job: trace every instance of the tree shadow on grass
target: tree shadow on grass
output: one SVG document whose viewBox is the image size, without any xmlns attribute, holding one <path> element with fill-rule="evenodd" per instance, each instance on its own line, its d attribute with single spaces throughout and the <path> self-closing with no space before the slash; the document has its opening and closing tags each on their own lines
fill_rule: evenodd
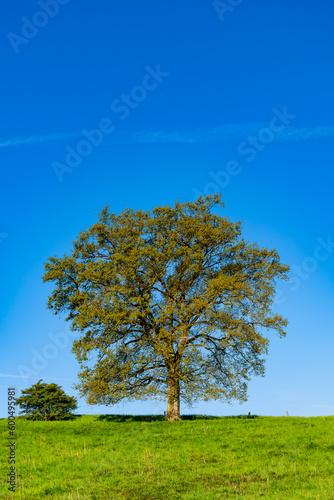
<svg viewBox="0 0 334 500">
<path fill-rule="evenodd" d="M 100 415 L 96 417 L 97 422 L 98 421 L 117 422 L 143 422 L 164 421 L 165 419 L 166 418 L 162 415 L 116 415 L 107 414 L 105 415 Z"/>
<path fill-rule="evenodd" d="M 183 415 L 181 416 L 182 420 L 214 420 L 221 419 L 219 420 L 228 419 L 247 419 L 252 418 L 250 419 L 258 418 L 258 416 L 256 415 L 250 415 L 226 416 L 219 416 L 203 415 L 199 415 L 195 414 L 193 415 Z"/>
<path fill-rule="evenodd" d="M 231 416 L 227 416 L 221 418 L 232 419 L 252 419 L 259 418 L 259 415 L 253 415 L 249 414 L 247 415 L 243 415 Z"/>
<path fill-rule="evenodd" d="M 130 415 L 108 414 L 105 415 L 100 415 L 96 417 L 97 422 L 98 421 L 113 422 L 117 423 L 126 422 L 148 422 L 165 421 L 165 415 Z M 181 415 L 181 420 L 204 420 L 231 419 L 241 419 L 258 418 L 258 415 L 248 415 L 228 416 L 218 417 L 220 416 L 202 415 Z"/>
</svg>

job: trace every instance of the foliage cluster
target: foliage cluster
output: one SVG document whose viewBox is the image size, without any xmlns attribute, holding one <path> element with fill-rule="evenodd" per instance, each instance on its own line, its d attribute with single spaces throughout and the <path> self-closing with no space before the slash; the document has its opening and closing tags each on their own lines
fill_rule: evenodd
<svg viewBox="0 0 334 500">
<path fill-rule="evenodd" d="M 27 419 L 32 420 L 43 420 L 47 421 L 54 420 L 64 420 L 74 418 L 72 413 L 77 407 L 77 402 L 75 398 L 65 394 L 61 387 L 53 383 L 49 384 L 43 383 L 41 378 L 37 383 L 33 385 L 29 388 L 22 391 L 22 395 L 16 399 L 16 405 L 19 405 L 21 409 L 20 414 L 25 414 Z"/>
</svg>

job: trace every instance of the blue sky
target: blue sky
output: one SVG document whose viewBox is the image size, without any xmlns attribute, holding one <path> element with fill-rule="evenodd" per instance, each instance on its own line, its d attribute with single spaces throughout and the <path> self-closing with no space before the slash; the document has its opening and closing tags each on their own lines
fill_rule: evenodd
<svg viewBox="0 0 334 500">
<path fill-rule="evenodd" d="M 56 382 L 72 395 L 78 369 L 66 322 L 45 308 L 52 286 L 41 283 L 46 258 L 68 252 L 79 231 L 92 224 L 107 201 L 116 213 L 127 207 L 146 209 L 179 201 L 191 201 L 198 196 L 220 191 L 226 208 L 221 212 L 233 221 L 242 220 L 245 238 L 278 251 L 283 262 L 291 266 L 291 283 L 279 283 L 275 309 L 290 320 L 285 340 L 272 335 L 265 377 L 250 381 L 248 402 L 244 404 L 203 403 L 181 411 L 225 415 L 251 412 L 264 415 L 334 415 L 333 364 L 334 233 L 332 205 L 334 124 L 332 91 L 334 78 L 332 21 L 334 8 L 330 1 L 200 1 L 123 2 L 63 0 L 42 1 L 6 0 L 0 22 L 0 44 L 2 67 L 0 110 L 1 213 L 0 230 L 1 282 L 1 320 L 0 417 L 6 417 L 6 387 L 26 388 L 40 379 Z M 162 413 L 166 404 L 133 403 L 111 407 L 89 406 L 80 399 L 80 413 Z"/>
</svg>

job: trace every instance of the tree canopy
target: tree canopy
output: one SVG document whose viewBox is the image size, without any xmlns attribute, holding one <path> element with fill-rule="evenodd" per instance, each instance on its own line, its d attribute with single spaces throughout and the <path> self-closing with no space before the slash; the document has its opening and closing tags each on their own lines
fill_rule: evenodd
<svg viewBox="0 0 334 500">
<path fill-rule="evenodd" d="M 16 405 L 20 405 L 21 410 L 20 413 L 26 415 L 28 419 L 35 420 L 61 420 L 73 418 L 72 412 L 77 408 L 77 402 L 75 398 L 65 394 L 61 387 L 53 383 L 49 384 L 43 383 L 41 378 L 37 383 L 33 385 L 29 388 L 22 391 L 22 395 L 16 399 Z"/>
<path fill-rule="evenodd" d="M 272 330 L 284 337 L 287 320 L 272 311 L 276 279 L 286 279 L 289 268 L 281 263 L 277 252 L 245 241 L 241 236 L 241 222 L 233 223 L 218 213 L 224 207 L 219 194 L 211 196 L 200 197 L 193 203 L 177 203 L 173 206 L 156 207 L 149 211 L 126 209 L 117 216 L 107 204 L 99 215 L 96 223 L 79 234 L 69 255 L 51 257 L 45 265 L 44 282 L 55 282 L 55 288 L 48 301 L 48 306 L 55 314 L 66 313 L 72 329 L 81 335 L 73 342 L 73 350 L 80 364 L 79 383 L 76 387 L 89 404 L 113 405 L 123 400 L 167 399 L 167 420 L 180 419 L 180 399 L 188 404 L 201 400 L 242 401 L 247 400 L 247 383 L 252 375 L 264 375 L 263 354 L 267 353 L 269 341 L 264 332 Z"/>
</svg>

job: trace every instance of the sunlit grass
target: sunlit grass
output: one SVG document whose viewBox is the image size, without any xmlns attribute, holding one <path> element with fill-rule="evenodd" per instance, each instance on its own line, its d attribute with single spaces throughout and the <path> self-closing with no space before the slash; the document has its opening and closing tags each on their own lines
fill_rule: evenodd
<svg viewBox="0 0 334 500">
<path fill-rule="evenodd" d="M 98 416 L 80 416 L 73 421 L 47 422 L 36 422 L 17 419 L 17 463 L 18 481 L 15 499 L 37 500 L 41 499 L 162 500 L 215 500 L 228 498 L 257 499 L 334 499 L 334 417 L 301 418 L 297 417 L 275 417 L 235 418 L 231 417 L 190 419 L 172 423 L 163 421 L 163 417 Z M 14 498 L 8 491 L 6 481 L 8 470 L 6 444 L 8 433 L 6 420 L 0 420 L 0 429 L 3 446 L 1 457 L 0 499 Z"/>
</svg>

